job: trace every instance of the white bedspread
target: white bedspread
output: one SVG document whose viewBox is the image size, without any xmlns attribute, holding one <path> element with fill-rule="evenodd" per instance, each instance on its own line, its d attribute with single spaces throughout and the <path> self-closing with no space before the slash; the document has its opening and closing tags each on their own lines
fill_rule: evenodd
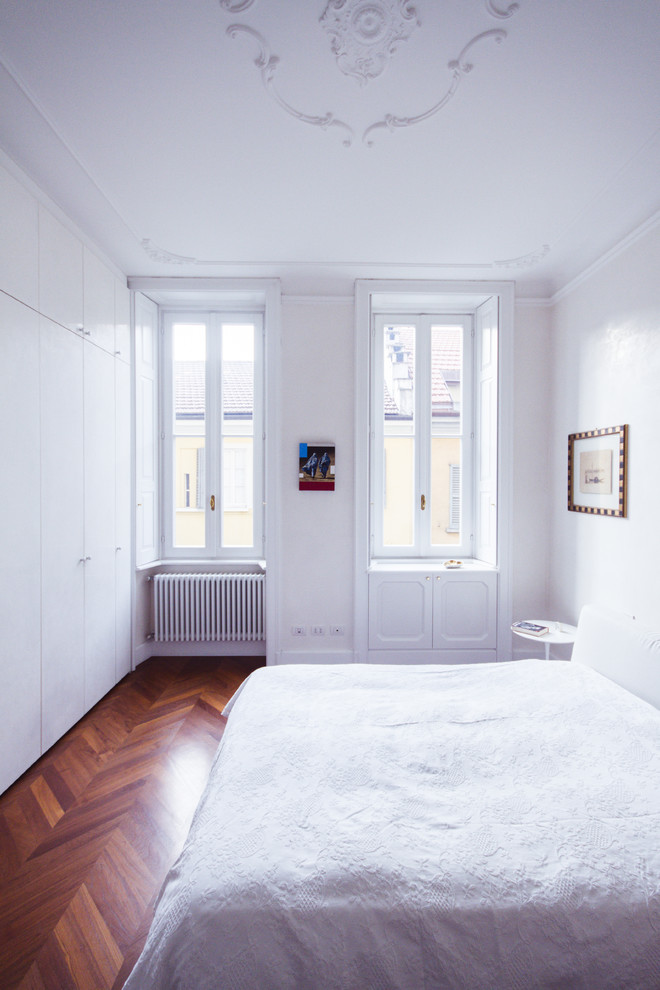
<svg viewBox="0 0 660 990">
<path fill-rule="evenodd" d="M 452 667 L 294 666 L 258 669 L 232 701 L 228 725 L 183 852 L 164 885 L 146 947 L 126 987 L 231 990 L 417 990 L 433 988 L 529 990 L 534 987 L 585 990 L 660 988 L 660 713 L 580 664 L 528 660 L 514 663 Z"/>
</svg>

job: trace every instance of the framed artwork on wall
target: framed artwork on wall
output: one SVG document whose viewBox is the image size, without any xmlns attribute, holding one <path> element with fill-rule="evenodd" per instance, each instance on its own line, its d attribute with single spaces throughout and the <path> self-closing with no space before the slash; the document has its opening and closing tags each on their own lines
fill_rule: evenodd
<svg viewBox="0 0 660 990">
<path fill-rule="evenodd" d="M 298 469 L 299 491 L 335 491 L 335 444 L 319 443 L 299 443 Z"/>
<path fill-rule="evenodd" d="M 593 514 L 624 517 L 626 513 L 626 457 L 627 425 L 623 425 L 571 434 L 568 438 L 568 510 Z"/>
</svg>

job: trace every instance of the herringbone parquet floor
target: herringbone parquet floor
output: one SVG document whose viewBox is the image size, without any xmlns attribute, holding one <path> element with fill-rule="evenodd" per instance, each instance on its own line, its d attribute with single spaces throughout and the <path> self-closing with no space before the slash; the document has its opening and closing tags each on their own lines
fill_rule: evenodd
<svg viewBox="0 0 660 990">
<path fill-rule="evenodd" d="M 220 712 L 229 698 L 250 671 L 264 662 L 259 659 L 150 659 L 129 675 L 0 798 L 0 987 L 4 990 L 120 990 L 144 944 L 159 887 L 183 844 L 225 724 Z"/>
</svg>

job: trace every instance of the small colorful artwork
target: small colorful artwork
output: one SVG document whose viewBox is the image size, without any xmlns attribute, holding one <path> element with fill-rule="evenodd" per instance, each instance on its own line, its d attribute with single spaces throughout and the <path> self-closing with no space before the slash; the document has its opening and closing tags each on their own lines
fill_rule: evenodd
<svg viewBox="0 0 660 990">
<path fill-rule="evenodd" d="M 299 491 L 335 491 L 335 446 L 331 444 L 309 443 L 299 443 Z"/>
</svg>

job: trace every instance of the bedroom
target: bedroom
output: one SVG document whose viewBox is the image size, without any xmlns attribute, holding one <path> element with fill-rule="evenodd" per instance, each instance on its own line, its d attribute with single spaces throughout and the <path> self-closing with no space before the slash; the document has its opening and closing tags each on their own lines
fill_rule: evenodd
<svg viewBox="0 0 660 990">
<path fill-rule="evenodd" d="M 48 4 L 6 4 L 2 13 L 3 159 L 2 316 L 4 420 L 20 425 L 20 442 L 5 434 L 3 454 L 7 479 L 3 520 L 3 723 L 17 740 L 3 788 L 41 753 L 41 717 L 36 699 L 41 686 L 40 539 L 40 465 L 24 453 L 45 442 L 48 423 L 34 413 L 39 392 L 39 256 L 54 233 L 93 265 L 97 258 L 125 290 L 126 276 L 279 279 L 281 294 L 277 437 L 271 457 L 278 470 L 270 476 L 267 568 L 277 568 L 277 633 L 269 625 L 268 650 L 284 658 L 352 659 L 359 639 L 355 610 L 357 485 L 355 401 L 362 387 L 355 369 L 355 279 L 481 280 L 515 284 L 512 350 L 508 619 L 544 615 L 575 624 L 582 604 L 593 602 L 631 613 L 657 628 L 660 624 L 655 561 L 660 551 L 656 502 L 660 469 L 651 454 L 657 449 L 659 317 L 657 6 L 633 2 L 608 4 L 607 20 L 598 3 L 522 4 L 509 18 L 495 17 L 484 2 L 470 4 L 468 23 L 452 19 L 438 73 L 416 98 L 409 75 L 399 103 L 386 102 L 411 52 L 426 55 L 429 37 L 443 36 L 442 5 L 415 4 L 420 22 L 379 75 L 362 86 L 340 72 L 318 20 L 326 4 L 317 4 L 308 54 L 324 72 L 310 90 L 314 112 L 342 111 L 325 97 L 326 81 L 349 106 L 363 98 L 383 109 L 409 116 L 431 105 L 451 79 L 445 65 L 483 30 L 506 31 L 500 45 L 485 39 L 469 52 L 474 65 L 445 107 L 424 123 L 374 132 L 374 147 L 343 147 L 341 129 L 311 126 L 280 108 L 254 66 L 254 37 L 225 33 L 236 20 L 260 30 L 280 59 L 276 83 L 295 108 L 304 107 L 305 85 L 288 75 L 303 27 L 295 3 L 281 25 L 261 22 L 263 5 L 255 3 L 240 17 L 228 4 L 196 3 L 184 18 L 172 3 L 155 23 L 149 4 L 114 17 L 115 5 L 70 4 L 56 14 Z M 628 423 L 628 517 L 608 519 L 566 511 L 566 443 L 569 433 Z M 297 445 L 308 439 L 335 443 L 338 485 L 331 495 L 298 492 Z M 183 125 L 192 91 L 202 115 L 191 127 L 208 140 L 206 164 L 190 180 L 185 150 L 162 169 L 175 129 Z M 148 653 L 151 617 L 139 608 L 134 615 L 132 648 L 139 660 Z M 72 292 L 51 263 L 50 299 L 68 304 Z M 198 45 L 208 77 L 190 79 L 190 52 Z M 482 193 L 468 206 L 455 170 Z M 67 462 L 72 490 L 83 475 L 81 459 Z M 234 145 L 227 150 L 215 134 L 232 127 Z M 232 100 L 207 95 L 233 81 Z M 224 222 L 194 228 L 215 210 Z M 290 630 L 300 625 L 308 629 L 303 644 Z M 438 172 L 430 192 L 428 157 Z M 485 145 L 493 159 L 475 165 Z M 219 50 L 225 75 L 214 75 Z"/>
</svg>

